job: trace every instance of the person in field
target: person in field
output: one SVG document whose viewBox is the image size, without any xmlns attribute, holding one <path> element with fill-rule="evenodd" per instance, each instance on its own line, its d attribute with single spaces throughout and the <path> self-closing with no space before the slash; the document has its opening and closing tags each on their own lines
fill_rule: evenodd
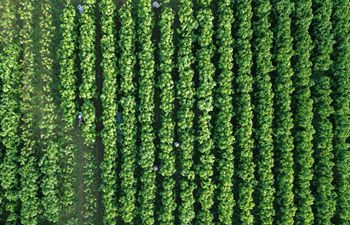
<svg viewBox="0 0 350 225">
<path fill-rule="evenodd" d="M 158 9 L 160 6 L 160 4 L 156 1 L 155 0 L 152 4 L 153 8 L 154 8 Z"/>
<path fill-rule="evenodd" d="M 157 172 L 159 168 L 158 167 L 156 164 L 153 168 L 155 172 Z"/>
<path fill-rule="evenodd" d="M 78 112 L 77 121 L 78 121 L 78 125 L 81 126 L 83 123 L 83 116 L 82 112 Z"/>
<path fill-rule="evenodd" d="M 84 13 L 83 12 L 83 6 L 82 5 L 78 5 L 77 8 L 80 14 Z"/>
<path fill-rule="evenodd" d="M 121 142 L 121 137 L 122 139 L 121 132 L 122 116 L 121 112 L 117 112 L 117 140 L 120 144 Z"/>
<path fill-rule="evenodd" d="M 178 142 L 174 142 L 174 146 L 175 148 L 179 148 L 180 147 L 180 143 Z"/>
</svg>

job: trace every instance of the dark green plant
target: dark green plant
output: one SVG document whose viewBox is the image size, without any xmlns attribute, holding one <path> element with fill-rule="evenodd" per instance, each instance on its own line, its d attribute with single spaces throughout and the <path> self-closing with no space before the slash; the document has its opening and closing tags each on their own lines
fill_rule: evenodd
<svg viewBox="0 0 350 225">
<path fill-rule="evenodd" d="M 271 4 L 269 0 L 253 0 L 253 16 L 254 20 L 253 25 L 253 54 L 255 74 L 253 84 L 255 105 L 254 110 L 254 115 L 256 119 L 254 136 L 256 141 L 257 161 L 257 184 L 256 188 L 257 202 L 256 208 L 257 212 L 256 220 L 258 224 L 268 225 L 272 225 L 275 213 L 274 206 L 275 194 L 273 169 L 274 163 L 274 150 L 272 134 L 273 118 L 273 99 L 274 95 L 272 89 L 272 84 L 270 75 L 273 70 L 271 49 L 272 51 L 272 35 L 270 18 L 271 10 Z"/>
<path fill-rule="evenodd" d="M 348 224 L 350 220 L 350 145 L 349 141 L 350 133 L 350 75 L 350 31 L 350 2 L 347 0 L 338 0 L 333 2 L 333 12 L 332 20 L 333 34 L 335 43 L 333 48 L 333 52 L 332 56 L 333 60 L 333 64 L 331 69 L 332 75 L 334 95 L 333 105 L 335 110 L 334 117 L 334 124 L 333 149 L 335 156 L 335 171 L 334 176 L 335 190 L 337 194 L 336 202 L 335 221 L 340 225 Z M 327 206 L 323 206 L 325 210 L 330 209 L 334 209 L 332 203 Z"/>
<path fill-rule="evenodd" d="M 273 90 L 275 94 L 274 106 L 275 112 L 274 127 L 273 131 L 274 135 L 274 145 L 276 157 L 275 168 L 276 179 L 275 183 L 276 191 L 276 220 L 277 224 L 285 225 L 293 224 L 296 208 L 294 204 L 294 195 L 293 191 L 294 173 L 293 151 L 294 147 L 293 142 L 293 137 L 291 131 L 293 127 L 293 122 L 291 108 L 291 96 L 294 90 L 292 82 L 293 72 L 291 64 L 291 58 L 293 54 L 292 48 L 291 25 L 291 16 L 293 5 L 290 0 L 272 0 L 272 18 L 274 39 L 273 48 L 273 63 L 275 66 L 275 70 L 273 82 Z"/>
<path fill-rule="evenodd" d="M 233 39 L 232 35 L 233 5 L 230 0 L 222 0 L 218 2 L 218 25 L 216 26 L 217 54 L 219 55 L 218 68 L 219 75 L 216 81 L 217 85 L 215 101 L 215 106 L 218 112 L 215 121 L 215 133 L 214 137 L 215 143 L 215 149 L 219 154 L 217 163 L 218 167 L 218 182 L 217 189 L 218 193 L 217 197 L 218 205 L 218 215 L 219 223 L 225 225 L 232 224 L 232 219 L 234 206 L 233 185 L 234 166 L 233 143 L 234 141 L 232 121 L 233 113 L 233 106 L 232 102 L 233 98 L 233 90 L 232 86 L 233 74 L 232 70 L 233 66 Z"/>
<path fill-rule="evenodd" d="M 315 190 L 314 194 L 315 198 L 315 223 L 323 225 L 332 224 L 331 218 L 333 217 L 335 209 L 335 195 L 333 183 L 333 177 L 334 157 L 332 140 L 333 136 L 333 127 L 330 119 L 334 111 L 332 106 L 331 89 L 330 68 L 332 64 L 331 56 L 333 44 L 333 39 L 331 18 L 332 8 L 332 1 L 328 0 L 325 1 L 313 0 L 313 18 L 311 30 L 311 34 L 314 44 L 314 48 L 312 54 L 312 61 L 313 65 L 312 70 L 312 77 L 315 84 L 312 90 L 312 94 L 314 101 L 314 122 L 316 132 L 314 138 L 315 164 L 314 169 L 315 173 L 314 180 Z"/>
<path fill-rule="evenodd" d="M 292 21 L 295 29 L 293 33 L 295 54 L 293 60 L 294 77 L 293 82 L 294 89 L 293 98 L 294 102 L 293 107 L 294 113 L 293 117 L 294 121 L 294 128 L 293 132 L 295 148 L 295 204 L 297 209 L 295 217 L 295 223 L 309 225 L 313 224 L 314 218 L 312 207 L 314 199 L 311 190 L 311 182 L 313 178 L 313 173 L 312 169 L 314 161 L 313 156 L 313 146 L 312 141 L 315 131 L 312 124 L 313 114 L 313 101 L 312 101 L 310 88 L 311 84 L 311 67 L 310 56 L 312 49 L 312 41 L 309 32 L 312 16 L 311 0 L 294 0 L 295 8 Z"/>
</svg>

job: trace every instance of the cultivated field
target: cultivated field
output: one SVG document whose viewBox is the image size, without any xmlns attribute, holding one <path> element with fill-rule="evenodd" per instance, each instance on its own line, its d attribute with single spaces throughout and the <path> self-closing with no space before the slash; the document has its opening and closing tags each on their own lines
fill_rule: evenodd
<svg viewBox="0 0 350 225">
<path fill-rule="evenodd" d="M 125 224 L 148 225 L 233 225 L 350 225 L 350 0 L 83 0 L 0 0 L 0 224 L 44 225 L 49 224 L 75 225 Z"/>
</svg>

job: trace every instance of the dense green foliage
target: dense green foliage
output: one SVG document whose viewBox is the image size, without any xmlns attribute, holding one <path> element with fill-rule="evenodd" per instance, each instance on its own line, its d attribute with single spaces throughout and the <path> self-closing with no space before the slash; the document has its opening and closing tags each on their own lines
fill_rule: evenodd
<svg viewBox="0 0 350 225">
<path fill-rule="evenodd" d="M 175 96 L 174 82 L 172 77 L 174 57 L 173 31 L 172 28 L 174 21 L 174 11 L 169 7 L 163 7 L 158 25 L 160 30 L 159 56 L 160 60 L 160 75 L 157 80 L 157 86 L 160 91 L 161 126 L 158 134 L 160 141 L 159 151 L 160 149 L 159 157 L 161 161 L 160 168 L 160 173 L 163 179 L 162 183 L 161 198 L 161 209 L 159 219 L 160 224 L 167 225 L 173 225 L 175 218 L 174 212 L 176 206 L 174 189 L 175 185 L 174 172 L 175 174 L 175 156 L 173 148 L 175 126 L 173 113 Z M 166 5 L 169 1 L 166 0 L 161 2 Z"/>
<path fill-rule="evenodd" d="M 254 172 L 253 153 L 252 122 L 253 114 L 251 101 L 252 83 L 253 79 L 251 74 L 252 58 L 251 46 L 250 42 L 252 38 L 252 30 L 251 26 L 252 10 L 251 1 L 242 0 L 236 1 L 236 11 L 237 31 L 235 40 L 236 52 L 235 56 L 237 68 L 237 76 L 236 80 L 237 86 L 236 94 L 237 92 L 236 114 L 239 115 L 237 119 L 237 126 L 236 135 L 238 154 L 238 166 L 236 169 L 237 176 L 239 177 L 238 190 L 238 196 L 237 203 L 239 211 L 239 220 L 241 224 L 253 224 L 254 222 L 252 211 L 254 204 L 252 196 L 255 182 Z"/>
<path fill-rule="evenodd" d="M 138 162 L 141 169 L 141 187 L 140 194 L 140 215 L 141 223 L 145 225 L 150 225 L 154 224 L 154 215 L 155 193 L 156 189 L 155 180 L 155 174 L 153 169 L 155 154 L 155 146 L 154 142 L 155 136 L 153 127 L 154 123 L 154 66 L 155 66 L 153 53 L 154 53 L 152 40 L 153 18 L 153 12 L 149 1 L 145 0 L 140 0 L 138 5 L 137 14 L 137 20 L 138 24 L 137 28 L 138 42 L 140 49 L 138 53 L 139 73 L 139 96 L 140 100 L 138 110 L 138 117 L 140 125 L 140 133 L 139 160 Z"/>
<path fill-rule="evenodd" d="M 17 1 L 3 0 L 0 8 L 0 224 L 19 224 L 30 225 L 53 224 L 81 225 L 86 224 L 170 225 L 211 224 L 313 225 L 349 224 L 350 212 L 350 0 L 344 0 L 178 0 L 131 0 L 119 1 L 109 0 Z"/>
<path fill-rule="evenodd" d="M 43 193 L 42 204 L 44 208 L 43 215 L 50 221 L 54 223 L 58 222 L 61 211 L 61 203 L 59 199 L 59 182 L 58 178 L 61 174 L 59 163 L 59 146 L 56 133 L 57 123 L 57 115 L 56 108 L 52 94 L 53 68 L 52 42 L 54 29 L 53 24 L 53 20 L 50 1 L 46 0 L 42 2 L 41 8 L 43 16 L 40 19 L 40 23 L 39 25 L 41 30 L 40 37 L 40 58 L 41 62 L 40 66 L 41 74 L 40 72 L 41 91 L 41 95 L 39 99 L 42 109 L 40 116 L 39 126 L 40 130 L 40 137 L 42 156 L 39 165 L 42 173 L 41 188 Z"/>
<path fill-rule="evenodd" d="M 257 223 L 265 225 L 272 225 L 275 213 L 274 206 L 273 208 L 275 190 L 274 185 L 274 177 L 272 171 L 274 164 L 274 157 L 272 132 L 273 120 L 273 96 L 271 79 L 270 74 L 273 71 L 271 50 L 272 46 L 272 32 L 270 26 L 271 26 L 269 18 L 271 11 L 271 5 L 269 0 L 254 0 L 253 15 L 254 20 L 253 27 L 253 36 L 254 40 L 253 45 L 254 73 L 254 93 L 253 98 L 255 101 L 255 106 L 254 115 L 256 118 L 255 130 L 254 135 L 256 142 L 256 146 L 255 147 L 258 153 L 257 168 L 257 187 L 256 185 L 258 203 L 257 204 L 257 217 L 256 219 Z"/>
<path fill-rule="evenodd" d="M 195 200 L 194 195 L 195 184 L 194 179 L 195 177 L 193 165 L 194 133 L 193 125 L 194 115 L 193 109 L 194 103 L 194 83 L 193 79 L 194 73 L 193 67 L 194 59 L 193 51 L 194 31 L 197 25 L 194 19 L 192 6 L 192 1 L 180 0 L 179 3 L 179 49 L 177 55 L 177 68 L 179 76 L 176 86 L 177 102 L 178 100 L 179 108 L 177 114 L 177 123 L 176 132 L 178 136 L 179 143 L 181 143 L 181 147 L 179 155 L 180 167 L 180 191 L 179 220 L 181 225 L 186 225 L 191 224 L 195 216 L 194 205 Z"/>
<path fill-rule="evenodd" d="M 293 181 L 294 183 L 293 158 L 293 138 L 291 132 L 293 126 L 293 122 L 291 108 L 291 95 L 294 89 L 292 83 L 293 70 L 291 66 L 292 48 L 291 25 L 291 19 L 292 5 L 289 0 L 272 0 L 273 32 L 274 32 L 273 61 L 276 67 L 274 77 L 273 88 L 275 95 L 274 106 L 275 110 L 274 129 L 274 140 L 275 154 L 277 159 L 275 164 L 276 178 L 276 220 L 278 224 L 293 224 L 296 208 L 294 204 Z"/>
<path fill-rule="evenodd" d="M 215 148 L 219 153 L 217 164 L 218 168 L 218 180 L 217 189 L 218 193 L 217 197 L 219 214 L 218 217 L 220 224 L 232 224 L 232 219 L 234 207 L 234 199 L 232 193 L 233 184 L 234 166 L 233 144 L 234 140 L 233 131 L 233 126 L 231 122 L 233 114 L 233 105 L 232 103 L 233 91 L 231 87 L 233 78 L 233 74 L 232 70 L 233 66 L 233 51 L 232 47 L 233 43 L 233 38 L 231 33 L 232 29 L 231 21 L 233 20 L 233 6 L 230 0 L 223 0 L 218 3 L 219 20 L 216 29 L 216 36 L 218 48 L 217 53 L 219 56 L 218 70 L 220 74 L 217 79 L 217 85 L 215 101 L 215 106 L 218 112 L 215 121 L 215 133 L 218 135 L 214 135 L 215 143 Z"/>
<path fill-rule="evenodd" d="M 197 99 L 196 106 L 199 112 L 198 123 L 197 145 L 200 157 L 199 162 L 196 168 L 196 173 L 199 177 L 200 182 L 199 187 L 198 200 L 201 208 L 198 214 L 197 221 L 202 224 L 211 224 L 213 221 L 213 216 L 211 212 L 211 208 L 213 205 L 213 197 L 215 186 L 212 180 L 213 172 L 214 156 L 212 152 L 213 146 L 213 141 L 211 133 L 211 114 L 213 110 L 213 91 L 215 84 L 213 77 L 215 70 L 214 66 L 211 61 L 213 54 L 213 16 L 210 7 L 211 0 L 198 0 L 199 9 L 196 16 L 198 24 L 198 45 L 199 47 L 197 55 L 198 56 L 197 60 L 199 81 L 199 85 L 196 91 L 196 95 Z"/>
<path fill-rule="evenodd" d="M 331 90 L 330 67 L 332 63 L 331 57 L 333 41 L 333 34 L 331 33 L 332 25 L 331 21 L 332 1 L 327 0 L 325 1 L 314 1 L 313 4 L 314 13 L 312 31 L 312 36 L 314 44 L 314 48 L 312 54 L 313 72 L 312 76 L 315 83 L 312 92 L 314 103 L 314 117 L 316 134 L 314 138 L 315 164 L 315 175 L 314 177 L 315 191 L 314 195 L 317 200 L 315 203 L 315 223 L 320 224 L 332 224 L 331 219 L 333 216 L 335 208 L 335 201 L 333 181 L 333 177 L 334 157 L 332 141 L 333 135 L 333 127 L 330 118 L 333 113 Z"/>
<path fill-rule="evenodd" d="M 134 224 L 136 213 L 136 180 L 135 175 L 136 153 L 137 150 L 136 145 L 136 134 L 137 130 L 136 123 L 136 101 L 135 97 L 136 93 L 135 83 L 134 85 L 135 75 L 134 70 L 136 58 L 134 53 L 135 49 L 134 45 L 135 41 L 135 36 L 133 32 L 135 25 L 132 15 L 132 7 L 131 0 L 127 0 L 123 6 L 119 11 L 119 13 L 121 28 L 119 32 L 120 38 L 119 42 L 120 56 L 118 66 L 121 79 L 120 83 L 121 95 L 120 102 L 123 118 L 123 122 L 121 126 L 122 138 L 122 155 L 120 177 L 121 181 L 120 182 L 121 191 L 119 204 L 120 206 L 120 214 L 122 219 L 125 224 Z"/>
<path fill-rule="evenodd" d="M 84 210 L 85 208 L 84 217 L 89 223 L 94 223 L 97 207 L 96 198 L 94 194 L 94 187 L 95 165 L 96 167 L 95 158 L 93 152 L 97 134 L 96 131 L 96 112 L 94 103 L 97 93 L 95 67 L 96 69 L 95 38 L 96 33 L 95 28 L 95 0 L 88 0 L 83 8 L 83 12 L 80 18 L 80 37 L 79 41 L 80 57 L 80 65 L 82 73 L 82 82 L 79 88 L 79 95 L 83 102 L 81 111 L 83 115 L 84 121 L 82 128 L 84 142 L 88 149 L 83 152 L 85 161 L 84 168 L 85 169 L 84 176 L 84 189 L 85 195 Z"/>
<path fill-rule="evenodd" d="M 34 73 L 34 55 L 32 51 L 33 45 L 32 37 L 33 33 L 32 26 L 34 21 L 33 14 L 33 7 L 34 9 L 33 1 L 26 2 L 22 1 L 19 9 L 20 19 L 22 21 L 23 25 L 20 35 L 22 41 L 23 57 L 21 64 L 22 73 L 21 74 L 22 81 L 21 108 L 20 108 L 22 116 L 22 134 L 21 136 L 22 146 L 20 158 L 21 171 L 21 194 L 20 192 L 21 206 L 20 218 L 22 224 L 31 225 L 35 225 L 38 223 L 39 209 L 38 184 L 39 175 L 38 166 L 35 153 L 35 146 L 37 145 L 37 141 L 34 137 L 34 131 L 35 121 L 31 106 L 34 104 L 32 97 L 34 93 L 33 83 Z"/>
<path fill-rule="evenodd" d="M 294 103 L 293 107 L 294 111 L 294 125 L 295 161 L 295 204 L 297 208 L 295 219 L 296 224 L 313 224 L 314 217 L 312 212 L 313 198 L 311 191 L 311 183 L 313 176 L 312 168 L 314 160 L 313 159 L 313 149 L 312 140 L 314 132 L 312 121 L 313 117 L 313 103 L 310 90 L 311 83 L 310 79 L 311 73 L 311 64 L 310 60 L 311 48 L 311 38 L 308 32 L 312 17 L 311 0 L 296 0 L 294 5 L 295 9 L 293 17 L 294 33 L 294 44 L 295 54 L 293 60 L 294 77 L 293 81 L 294 89 L 293 97 Z"/>
<path fill-rule="evenodd" d="M 6 0 L 4 8 L 3 32 L 4 32 L 3 46 L 3 50 L 0 67 L 1 89 L 1 98 L 0 102 L 1 106 L 0 110 L 1 124 L 1 129 L 0 133 L 2 144 L 4 150 L 3 157 L 0 168 L 0 180 L 1 188 L 3 189 L 1 194 L 5 204 L 5 211 L 8 215 L 6 220 L 6 224 L 14 224 L 18 222 L 18 213 L 16 209 L 19 205 L 19 184 L 18 173 L 19 175 L 18 164 L 19 159 L 18 157 L 20 138 L 18 134 L 19 130 L 20 117 L 18 113 L 20 106 L 19 102 L 21 90 L 20 87 L 20 77 L 18 61 L 19 61 L 20 53 L 19 42 L 15 39 L 18 37 L 15 31 L 16 18 L 15 11 L 15 6 L 11 2 Z"/>
<path fill-rule="evenodd" d="M 115 46 L 114 47 L 115 40 L 114 31 L 115 23 L 114 24 L 115 9 L 114 0 L 104 0 L 100 2 L 101 19 L 102 35 L 101 41 L 102 55 L 102 67 L 104 75 L 103 88 L 103 92 L 101 96 L 103 111 L 102 117 L 104 128 L 102 132 L 102 136 L 104 148 L 104 155 L 101 163 L 102 177 L 102 186 L 104 210 L 104 224 L 112 224 L 116 220 L 117 212 L 115 197 L 116 189 L 116 174 L 117 138 L 117 127 L 115 120 L 117 113 L 117 103 L 115 99 L 117 86 L 116 85 L 116 65 Z"/>
<path fill-rule="evenodd" d="M 334 95 L 334 108 L 335 112 L 334 119 L 334 137 L 333 141 L 334 145 L 335 163 L 335 189 L 337 194 L 336 203 L 336 211 L 335 213 L 337 224 L 344 225 L 350 222 L 350 145 L 349 141 L 350 133 L 350 74 L 350 34 L 349 30 L 350 26 L 350 1 L 346 0 L 341 0 L 337 1 L 333 1 L 333 15 L 332 22 L 334 37 L 334 49 L 332 57 L 333 58 L 332 73 Z M 323 205 L 325 211 L 326 210 L 333 209 L 333 204 Z"/>
<path fill-rule="evenodd" d="M 73 131 L 75 123 L 75 116 L 77 112 L 77 107 L 75 103 L 76 93 L 76 88 L 75 84 L 76 82 L 75 73 L 76 75 L 75 61 L 77 56 L 76 52 L 77 46 L 77 40 L 75 20 L 75 10 L 71 5 L 67 5 L 63 10 L 61 18 L 61 25 L 62 39 L 60 45 L 59 59 L 60 61 L 60 80 L 61 86 L 60 90 L 61 98 L 61 107 L 63 111 L 63 119 L 65 123 L 64 130 L 64 144 L 62 147 L 63 153 L 61 156 L 61 162 L 63 169 L 63 198 L 62 203 L 64 207 L 63 209 L 67 216 L 73 217 L 74 202 L 76 198 L 74 191 L 74 186 L 72 177 L 75 164 L 75 159 L 76 147 L 73 143 L 73 139 L 70 135 Z"/>
</svg>

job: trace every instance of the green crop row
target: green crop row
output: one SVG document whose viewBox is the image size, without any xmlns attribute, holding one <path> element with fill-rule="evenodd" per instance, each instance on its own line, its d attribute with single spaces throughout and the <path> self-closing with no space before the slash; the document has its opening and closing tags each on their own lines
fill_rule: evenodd
<svg viewBox="0 0 350 225">
<path fill-rule="evenodd" d="M 311 191 L 311 182 L 313 178 L 313 173 L 312 169 L 314 161 L 313 158 L 313 144 L 312 142 L 315 131 L 313 127 L 313 103 L 310 90 L 311 82 L 310 78 L 311 74 L 311 67 L 310 56 L 312 48 L 312 42 L 308 31 L 312 20 L 312 2 L 308 0 L 302 1 L 295 1 L 295 9 L 292 22 L 295 28 L 294 36 L 294 53 L 293 64 L 294 74 L 293 85 L 295 90 L 293 94 L 294 106 L 294 112 L 293 116 L 294 122 L 295 163 L 295 205 L 297 209 L 295 217 L 296 224 L 313 224 L 314 219 L 312 210 L 313 198 Z"/>
<path fill-rule="evenodd" d="M 71 135 L 73 133 L 77 111 L 75 102 L 76 96 L 76 71 L 75 64 L 77 56 L 76 52 L 77 48 L 76 20 L 75 19 L 76 13 L 74 8 L 71 4 L 67 3 L 64 8 L 60 20 L 61 18 L 60 30 L 62 34 L 62 38 L 60 44 L 59 56 L 60 70 L 60 86 L 61 108 L 63 112 L 63 119 L 65 123 L 63 130 L 63 140 L 64 144 L 61 147 L 63 151 L 61 155 L 61 159 L 63 183 L 63 194 L 62 199 L 63 211 L 67 218 L 71 218 L 74 222 L 73 208 L 74 209 L 76 198 L 74 191 L 73 172 L 75 164 L 75 159 L 76 147 L 73 143 L 73 139 Z"/>
<path fill-rule="evenodd" d="M 195 175 L 193 165 L 194 135 L 194 130 L 193 126 L 194 114 L 193 110 L 194 104 L 194 95 L 195 95 L 193 78 L 194 74 L 193 64 L 195 59 L 193 53 L 193 43 L 195 39 L 194 30 L 196 28 L 197 24 L 194 18 L 192 1 L 180 0 L 178 13 L 179 17 L 179 47 L 177 55 L 177 68 L 179 77 L 176 86 L 176 99 L 179 103 L 179 109 L 177 113 L 177 120 L 176 132 L 178 136 L 179 143 L 181 143 L 181 147 L 179 155 L 181 180 L 180 181 L 180 194 L 179 216 L 178 214 L 180 225 L 186 225 L 191 224 L 195 216 L 194 203 L 195 203 L 194 192 L 196 185 L 194 181 Z"/>
<path fill-rule="evenodd" d="M 103 110 L 102 120 L 103 122 L 104 128 L 102 132 L 102 139 L 104 147 L 104 152 L 103 159 L 101 163 L 102 179 L 102 183 L 101 188 L 103 196 L 104 212 L 104 224 L 113 224 L 117 217 L 116 194 L 116 171 L 117 143 L 117 126 L 116 122 L 117 108 L 116 95 L 117 91 L 116 78 L 116 68 L 115 39 L 114 30 L 115 24 L 114 19 L 116 8 L 113 0 L 101 0 L 99 7 L 101 14 L 101 20 L 102 36 L 101 40 L 102 58 L 102 69 L 104 77 L 103 84 L 103 88 L 101 98 Z"/>
<path fill-rule="evenodd" d="M 314 149 L 315 167 L 314 165 L 315 174 L 314 179 L 315 191 L 314 195 L 317 200 L 315 203 L 315 223 L 320 224 L 330 224 L 335 210 L 335 199 L 333 181 L 333 177 L 334 157 L 332 141 L 333 137 L 333 126 L 331 120 L 331 116 L 334 111 L 332 104 L 332 97 L 330 72 L 331 64 L 333 63 L 331 59 L 332 47 L 334 43 L 333 39 L 331 18 L 332 6 L 332 0 L 320 1 L 316 0 L 312 3 L 317 9 L 313 14 L 311 34 L 313 40 L 314 46 L 311 59 L 313 64 L 312 69 L 312 77 L 315 84 L 312 90 L 315 111 L 314 115 L 315 127 L 316 132 L 314 137 L 315 143 Z"/>
<path fill-rule="evenodd" d="M 34 136 L 35 119 L 32 110 L 32 106 L 34 102 L 32 98 L 34 91 L 33 85 L 34 73 L 34 64 L 33 43 L 32 39 L 33 31 L 32 27 L 34 22 L 33 13 L 34 6 L 32 1 L 21 1 L 19 11 L 20 19 L 22 22 L 23 26 L 20 33 L 22 44 L 23 58 L 21 64 L 22 91 L 21 96 L 21 107 L 22 121 L 21 138 L 22 146 L 20 158 L 21 192 L 20 191 L 21 206 L 20 219 L 22 224 L 31 225 L 35 225 L 38 223 L 39 209 L 38 187 L 39 177 L 38 165 L 35 154 L 35 146 L 37 146 L 37 142 Z"/>
<path fill-rule="evenodd" d="M 198 0 L 199 9 L 196 15 L 196 19 L 198 23 L 198 46 L 199 46 L 197 54 L 198 56 L 197 61 L 199 77 L 199 85 L 196 91 L 196 107 L 199 111 L 198 122 L 198 132 L 196 135 L 196 143 L 200 157 L 199 162 L 196 168 L 196 174 L 199 178 L 200 183 L 198 189 L 198 201 L 201 208 L 197 215 L 197 220 L 202 224 L 211 224 L 213 221 L 213 216 L 211 212 L 211 209 L 213 205 L 214 197 L 213 198 L 215 186 L 212 179 L 213 173 L 214 156 L 212 151 L 213 149 L 213 141 L 211 133 L 211 114 L 213 110 L 213 93 L 215 85 L 213 78 L 215 70 L 213 63 L 211 62 L 214 48 L 212 38 L 213 40 L 213 16 L 210 8 L 211 0 Z"/>
<path fill-rule="evenodd" d="M 237 119 L 237 128 L 236 132 L 237 148 L 240 149 L 238 153 L 238 166 L 236 169 L 240 182 L 238 184 L 238 198 L 237 202 L 239 213 L 239 220 L 241 224 L 253 224 L 253 219 L 252 210 L 254 206 L 253 197 L 252 195 L 255 183 L 254 170 L 255 166 L 253 162 L 253 155 L 252 120 L 253 116 L 251 100 L 252 84 L 253 80 L 251 75 L 252 59 L 251 45 L 250 42 L 252 38 L 252 29 L 251 24 L 252 10 L 251 1 L 242 1 L 236 1 L 236 12 L 237 32 L 235 40 L 236 51 L 237 77 L 236 81 L 237 85 L 237 109 L 236 114 L 239 115 Z"/>
<path fill-rule="evenodd" d="M 221 225 L 227 225 L 232 224 L 232 218 L 235 204 L 234 197 L 232 194 L 233 188 L 234 165 L 233 144 L 234 140 L 232 120 L 233 114 L 233 107 L 232 103 L 233 91 L 232 87 L 231 87 L 234 75 L 232 71 L 233 67 L 233 37 L 231 33 L 232 31 L 233 13 L 233 3 L 229 0 L 222 0 L 218 2 L 218 11 L 219 15 L 218 20 L 218 24 L 216 28 L 217 50 L 219 57 L 218 67 L 219 75 L 217 79 L 217 86 L 215 100 L 215 106 L 218 112 L 215 121 L 215 133 L 214 137 L 215 143 L 215 148 L 219 153 L 216 165 L 218 166 L 217 202 L 219 203 L 218 208 L 218 219 Z"/>
<path fill-rule="evenodd" d="M 133 9 L 131 0 L 126 0 L 123 6 L 119 11 L 119 14 L 121 27 L 119 32 L 120 38 L 118 43 L 120 51 L 120 56 L 118 64 L 118 72 L 121 78 L 121 82 L 120 86 L 121 92 L 121 97 L 120 102 L 123 121 L 121 125 L 122 141 L 122 155 L 120 176 L 120 183 L 121 191 L 119 203 L 120 207 L 119 211 L 122 219 L 125 224 L 134 224 L 136 216 L 136 179 L 135 174 L 137 146 L 136 145 L 136 136 L 137 128 L 136 124 L 137 120 L 136 115 L 136 91 L 134 80 L 135 82 L 135 64 L 136 60 L 135 53 L 135 36 L 134 31 L 135 27 L 135 23 L 132 16 L 132 11 Z"/>
<path fill-rule="evenodd" d="M 293 54 L 292 50 L 291 21 L 292 5 L 289 0 L 275 0 L 270 3 L 272 3 L 273 29 L 274 36 L 273 51 L 273 61 L 275 68 L 273 83 L 273 90 L 275 94 L 274 103 L 275 113 L 273 134 L 274 132 L 274 142 L 275 154 L 277 159 L 275 167 L 276 193 L 276 220 L 278 224 L 293 224 L 296 208 L 294 204 L 294 195 L 293 191 L 294 177 L 294 170 L 293 151 L 294 147 L 292 134 L 293 122 L 291 108 L 291 97 L 294 89 L 292 83 L 293 70 L 291 64 L 291 58 Z"/>
<path fill-rule="evenodd" d="M 80 36 L 79 40 L 80 60 L 80 66 L 82 74 L 82 82 L 79 88 L 79 95 L 83 102 L 81 111 L 83 115 L 84 122 L 82 125 L 82 131 L 85 145 L 88 147 L 83 153 L 83 157 L 85 161 L 83 178 L 84 190 L 85 196 L 84 207 L 84 211 L 83 215 L 85 220 L 88 223 L 94 223 L 96 220 L 97 205 L 95 193 L 95 159 L 93 152 L 95 148 L 95 143 L 97 134 L 96 129 L 96 112 L 94 102 L 97 94 L 96 77 L 96 65 L 95 67 L 96 59 L 95 50 L 96 40 L 95 10 L 96 0 L 90 0 L 85 2 L 83 8 L 83 12 L 80 16 L 79 20 L 80 24 Z"/>
<path fill-rule="evenodd" d="M 175 156 L 173 147 L 175 130 L 174 115 L 174 111 L 175 89 L 172 74 L 174 67 L 174 56 L 173 31 L 172 27 L 174 22 L 174 11 L 169 7 L 165 5 L 169 3 L 170 2 L 166 0 L 161 2 L 164 6 L 161 11 L 160 19 L 158 24 L 160 32 L 159 52 L 160 64 L 160 74 L 157 80 L 157 87 L 160 92 L 160 107 L 161 113 L 160 117 L 161 121 L 161 126 L 158 133 L 158 136 L 160 140 L 159 152 L 160 164 L 160 173 L 162 177 L 161 200 L 161 208 L 159 216 L 159 222 L 163 225 L 173 225 L 175 221 L 175 217 L 174 212 L 176 208 L 175 195 L 174 191 L 175 185 L 174 175 L 175 171 Z"/>
<path fill-rule="evenodd" d="M 140 100 L 138 109 L 139 115 L 140 133 L 139 160 L 139 164 L 141 171 L 141 179 L 140 202 L 140 215 L 141 223 L 145 225 L 152 225 L 154 221 L 155 185 L 155 173 L 153 168 L 154 164 L 155 150 L 154 140 L 155 136 L 153 128 L 154 118 L 154 63 L 154 49 L 152 41 L 153 19 L 153 13 L 149 0 L 140 0 L 138 4 L 137 13 L 138 28 L 137 26 L 138 43 L 140 47 L 140 51 L 138 52 L 139 74 L 139 96 Z"/>
<path fill-rule="evenodd" d="M 16 40 L 18 36 L 15 31 L 16 27 L 13 25 L 17 23 L 16 19 L 15 6 L 9 1 L 4 1 L 2 28 L 3 36 L 6 39 L 1 39 L 3 46 L 0 62 L 1 94 L 1 98 L 0 102 L 1 106 L 0 111 L 1 121 L 1 130 L 0 134 L 4 153 L 0 168 L 0 183 L 2 190 L 1 197 L 4 201 L 5 211 L 8 215 L 6 219 L 6 224 L 14 224 L 18 222 L 18 213 L 16 209 L 19 205 L 19 183 L 18 156 L 20 140 L 19 131 L 20 116 L 18 113 L 20 106 L 19 102 L 20 98 L 20 76 L 19 65 L 20 49 L 18 41 Z"/>
<path fill-rule="evenodd" d="M 271 49 L 272 51 L 272 36 L 270 16 L 271 14 L 271 4 L 269 0 L 253 0 L 253 17 L 255 22 L 252 24 L 253 30 L 253 59 L 254 64 L 253 69 L 254 73 L 253 82 L 254 92 L 253 99 L 255 100 L 254 115 L 256 122 L 254 125 L 255 130 L 254 135 L 256 144 L 255 148 L 257 152 L 256 171 L 257 169 L 257 183 L 256 187 L 257 203 L 256 207 L 257 211 L 256 220 L 258 224 L 267 225 L 272 225 L 275 213 L 274 206 L 275 197 L 274 178 L 272 171 L 274 164 L 273 129 L 273 116 L 274 112 L 273 105 L 273 99 L 274 95 L 272 90 L 271 73 L 273 70 Z"/>
<path fill-rule="evenodd" d="M 43 214 L 48 220 L 54 223 L 58 222 L 61 210 L 61 203 L 59 199 L 59 182 L 58 178 L 61 173 L 59 165 L 59 146 L 56 135 L 57 121 L 56 108 L 54 104 L 52 93 L 53 71 L 53 63 L 52 42 L 54 29 L 53 25 L 52 8 L 49 0 L 44 0 L 41 5 L 41 12 L 43 16 L 41 17 L 39 22 L 40 28 L 40 68 L 41 72 L 40 81 L 42 83 L 41 90 L 42 94 L 39 99 L 42 106 L 42 110 L 39 123 L 42 155 L 39 164 L 42 176 L 41 183 L 41 187 L 43 194 L 41 201 L 44 209 Z"/>
<path fill-rule="evenodd" d="M 335 156 L 335 178 L 336 204 L 335 218 L 339 225 L 346 225 L 350 220 L 350 145 L 349 141 L 350 133 L 350 81 L 350 35 L 349 31 L 350 25 L 350 0 L 339 0 L 333 2 L 332 25 L 334 40 L 333 55 L 332 53 L 333 62 L 331 70 L 333 85 L 332 85 L 334 92 L 333 98 L 334 114 L 333 132 L 334 136 L 333 143 L 333 149 Z M 333 209 L 332 200 L 329 204 L 320 205 L 324 210 L 323 212 Z M 320 220 L 325 217 L 320 216 Z"/>
</svg>

